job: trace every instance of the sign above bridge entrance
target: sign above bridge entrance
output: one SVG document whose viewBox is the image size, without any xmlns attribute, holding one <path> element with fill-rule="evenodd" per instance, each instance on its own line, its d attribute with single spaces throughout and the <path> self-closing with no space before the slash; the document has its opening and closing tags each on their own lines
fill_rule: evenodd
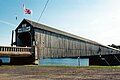
<svg viewBox="0 0 120 80">
<path fill-rule="evenodd" d="M 26 25 L 27 24 L 23 24 L 21 28 L 18 29 L 18 33 L 20 33 L 27 32 L 31 30 L 31 27 Z"/>
</svg>

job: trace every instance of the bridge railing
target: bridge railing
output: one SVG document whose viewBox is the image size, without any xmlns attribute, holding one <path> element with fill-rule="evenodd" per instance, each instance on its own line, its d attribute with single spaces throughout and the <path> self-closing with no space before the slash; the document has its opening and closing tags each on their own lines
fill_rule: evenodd
<svg viewBox="0 0 120 80">
<path fill-rule="evenodd" d="M 12 47 L 4 46 L 0 46 L 0 52 L 4 52 L 2 51 L 7 52 L 31 52 L 31 47 Z"/>
</svg>

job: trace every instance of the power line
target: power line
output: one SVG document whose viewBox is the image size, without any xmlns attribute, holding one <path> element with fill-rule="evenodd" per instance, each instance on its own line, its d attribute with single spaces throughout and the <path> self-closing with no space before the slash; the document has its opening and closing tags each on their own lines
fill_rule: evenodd
<svg viewBox="0 0 120 80">
<path fill-rule="evenodd" d="M 16 25 L 6 21 L 0 20 L 0 24 L 1 23 L 7 24 L 12 26 L 16 26 Z"/>
<path fill-rule="evenodd" d="M 47 1 L 39 17 L 37 22 L 40 20 L 44 12 L 47 7 L 49 0 L 47 0 Z"/>
</svg>

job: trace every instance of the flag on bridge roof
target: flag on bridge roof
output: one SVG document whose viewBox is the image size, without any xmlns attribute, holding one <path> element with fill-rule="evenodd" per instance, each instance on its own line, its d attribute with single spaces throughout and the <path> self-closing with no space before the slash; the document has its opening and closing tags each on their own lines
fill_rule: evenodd
<svg viewBox="0 0 120 80">
<path fill-rule="evenodd" d="M 25 7 L 24 3 L 23 6 L 24 14 L 32 14 L 32 10 L 29 9 Z"/>
<path fill-rule="evenodd" d="M 24 11 L 25 14 L 31 14 L 33 12 L 31 10 L 26 8 Z"/>
</svg>

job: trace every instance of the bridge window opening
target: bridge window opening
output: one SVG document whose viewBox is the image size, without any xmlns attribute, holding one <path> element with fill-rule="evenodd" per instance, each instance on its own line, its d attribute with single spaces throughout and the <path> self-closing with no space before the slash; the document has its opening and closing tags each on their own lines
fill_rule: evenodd
<svg viewBox="0 0 120 80">
<path fill-rule="evenodd" d="M 31 41 L 32 43 L 31 39 L 32 41 L 31 34 L 28 32 L 23 32 L 25 33 L 20 33 L 18 36 L 18 41 L 17 45 L 23 47 L 31 47 Z"/>
</svg>

